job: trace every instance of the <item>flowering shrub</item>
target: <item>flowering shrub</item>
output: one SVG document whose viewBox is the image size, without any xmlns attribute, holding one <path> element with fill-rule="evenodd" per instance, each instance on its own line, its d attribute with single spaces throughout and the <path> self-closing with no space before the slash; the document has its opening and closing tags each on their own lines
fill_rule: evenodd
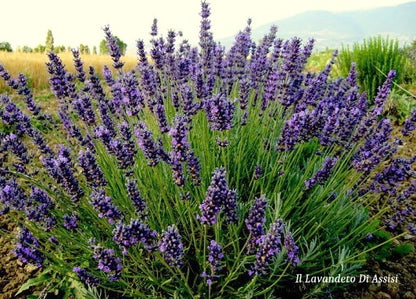
<svg viewBox="0 0 416 299">
<path fill-rule="evenodd" d="M 15 253 L 21 260 L 44 269 L 45 285 L 86 294 L 92 286 L 128 296 L 179 297 L 246 297 L 301 292 L 302 286 L 281 288 L 294 283 L 295 274 L 353 275 L 365 261 L 369 236 L 378 229 L 380 214 L 370 217 L 367 208 L 372 198 L 392 195 L 405 202 L 414 185 L 402 193 L 397 191 L 397 183 L 415 176 L 410 167 L 415 159 L 395 159 L 391 166 L 380 172 L 379 165 L 392 157 L 398 143 L 391 138 L 392 127 L 389 120 L 381 118 L 382 107 L 390 90 L 394 74 L 393 70 L 376 97 L 374 106 L 368 108 L 365 94 L 359 94 L 354 66 L 347 77 L 332 81 L 328 77 L 333 61 L 319 74 L 304 73 L 303 69 L 313 47 L 313 39 L 303 46 L 298 38 L 284 41 L 276 37 L 275 27 L 257 45 L 250 38 L 250 24 L 236 36 L 236 41 L 229 51 L 214 42 L 210 27 L 208 4 L 202 1 L 200 47 L 196 49 L 171 30 L 166 38 L 158 37 L 156 20 L 152 26 L 150 60 L 141 39 L 137 43 L 138 64 L 135 70 L 126 70 L 115 39 L 108 27 L 104 29 L 113 65 L 105 67 L 101 76 L 91 66 L 86 70 L 77 50 L 73 50 L 76 74 L 68 73 L 57 54 L 48 53 L 51 92 L 59 99 L 59 123 L 40 110 L 23 76 L 14 79 L 0 64 L 0 75 L 26 102 L 26 108 L 20 108 L 9 95 L 1 95 L 1 131 L 2 163 L 0 183 L 0 205 L 2 213 L 10 213 L 21 223 L 21 229 L 16 241 Z M 33 125 L 34 121 L 41 121 L 53 136 L 53 142 L 47 142 L 46 134 Z M 414 132 L 415 120 L 413 116 L 405 124 L 403 135 Z M 404 223 L 405 214 L 391 220 L 397 225 Z M 307 291 L 320 286 L 308 286 Z"/>
</svg>

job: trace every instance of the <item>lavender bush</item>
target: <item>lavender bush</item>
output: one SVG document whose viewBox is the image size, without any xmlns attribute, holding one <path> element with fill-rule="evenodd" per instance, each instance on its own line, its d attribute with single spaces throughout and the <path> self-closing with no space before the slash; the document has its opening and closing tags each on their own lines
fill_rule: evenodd
<svg viewBox="0 0 416 299">
<path fill-rule="evenodd" d="M 381 110 L 391 87 L 394 70 L 380 89 L 372 107 L 368 107 L 365 94 L 359 93 L 354 65 L 346 78 L 329 80 L 333 59 L 320 74 L 304 73 L 304 67 L 313 47 L 313 39 L 303 46 L 300 39 L 282 40 L 276 37 L 275 27 L 257 44 L 251 40 L 250 20 L 229 51 L 214 41 L 210 26 L 210 10 L 207 2 L 202 2 L 200 40 L 199 47 L 193 47 L 176 32 L 170 30 L 166 38 L 159 36 L 156 19 L 151 28 L 151 49 L 146 52 L 143 40 L 137 42 L 138 66 L 132 70 L 125 70 L 120 51 L 109 27 L 103 28 L 114 64 L 104 67 L 103 74 L 97 74 L 93 67 L 85 68 L 77 49 L 73 51 L 76 74 L 69 73 L 56 54 L 48 53 L 51 92 L 59 99 L 58 122 L 38 108 L 23 76 L 14 79 L 0 64 L 0 76 L 16 91 L 16 95 L 1 94 L 1 148 L 0 213 L 10 213 L 22 226 L 16 240 L 15 253 L 21 261 L 45 269 L 37 280 L 52 290 L 58 287 L 68 293 L 86 294 L 93 286 L 129 297 L 254 297 L 318 291 L 322 285 L 304 287 L 294 284 L 296 273 L 312 273 L 319 275 L 353 275 L 366 260 L 368 249 L 367 237 L 379 229 L 381 213 L 369 217 L 370 199 L 388 197 L 390 201 L 406 202 L 415 186 L 398 193 L 397 183 L 416 176 L 410 166 L 416 159 L 395 159 L 384 171 L 380 167 L 383 161 L 389 161 L 400 142 L 391 138 L 391 121 L 381 118 Z M 407 214 L 398 209 L 399 216 L 393 216 L 394 228 L 406 223 Z M 415 128 L 413 116 L 406 123 L 403 134 L 409 136 Z M 35 125 L 35 121 L 52 130 L 53 142 Z M 21 96 L 28 106 L 22 108 L 15 103 Z"/>
</svg>

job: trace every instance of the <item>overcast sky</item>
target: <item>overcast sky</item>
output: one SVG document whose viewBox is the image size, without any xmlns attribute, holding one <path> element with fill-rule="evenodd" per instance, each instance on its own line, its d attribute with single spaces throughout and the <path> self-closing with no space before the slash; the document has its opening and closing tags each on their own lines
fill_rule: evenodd
<svg viewBox="0 0 416 299">
<path fill-rule="evenodd" d="M 69 1 L 55 0 L 0 0 L 0 41 L 9 41 L 13 47 L 27 45 L 32 47 L 45 42 L 47 30 L 51 28 L 55 41 L 55 45 L 77 46 L 81 43 L 91 46 L 97 45 L 104 36 L 101 29 L 104 25 L 109 24 L 112 32 L 129 45 L 131 50 L 137 39 L 148 40 L 151 25 L 153 18 L 158 18 L 160 32 L 165 36 L 167 29 L 181 30 L 186 38 L 194 45 L 198 40 L 200 0 L 110 0 L 73 0 Z M 362 10 L 376 7 L 397 5 L 402 3 L 411 2 L 411 0 L 261 0 L 210 0 L 212 27 L 215 38 L 233 36 L 244 27 L 249 16 L 253 19 L 252 28 L 289 17 L 308 10 L 318 10 L 339 11 Z"/>
</svg>

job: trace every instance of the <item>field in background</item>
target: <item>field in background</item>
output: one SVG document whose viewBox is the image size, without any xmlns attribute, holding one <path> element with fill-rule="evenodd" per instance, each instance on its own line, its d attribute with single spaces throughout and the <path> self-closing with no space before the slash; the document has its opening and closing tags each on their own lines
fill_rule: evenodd
<svg viewBox="0 0 416 299">
<path fill-rule="evenodd" d="M 0 51 L 0 62 L 11 74 L 14 77 L 21 73 L 22 73 L 29 78 L 30 87 L 38 91 L 49 89 L 49 75 L 45 64 L 48 60 L 47 54 L 42 53 L 4 52 Z M 306 71 L 314 72 L 318 72 L 322 70 L 324 66 L 328 63 L 333 53 L 333 49 L 312 54 L 307 64 Z M 100 75 L 102 74 L 103 66 L 106 65 L 110 66 L 112 63 L 110 55 L 97 55 L 81 54 L 81 57 L 84 62 L 86 67 L 93 66 Z M 58 54 L 67 68 L 72 74 L 76 70 L 74 70 L 72 53 L 68 52 L 64 52 Z M 131 69 L 135 67 L 137 63 L 137 57 L 133 56 L 123 56 L 122 60 L 126 63 L 125 69 Z M 4 80 L 0 80 L 0 93 L 10 89 L 4 84 Z M 336 68 L 332 72 L 335 76 L 337 73 Z M 86 72 L 89 69 L 84 68 Z"/>
<path fill-rule="evenodd" d="M 21 73 L 22 73 L 29 78 L 30 87 L 37 90 L 49 89 L 49 82 L 48 84 L 49 77 L 45 63 L 49 60 L 45 53 L 33 53 L 11 52 L 4 52 L 0 51 L 0 62 L 10 73 L 14 77 Z M 88 69 L 87 66 L 93 66 L 100 75 L 104 65 L 111 66 L 112 63 L 110 55 L 94 55 L 82 54 L 81 57 L 85 64 L 86 68 L 84 68 L 87 73 Z M 68 52 L 58 54 L 69 71 L 73 73 L 74 72 L 73 59 L 72 53 Z M 124 56 L 123 60 L 126 64 L 126 69 L 133 69 L 137 63 L 137 58 L 133 56 Z M 4 84 L 4 80 L 0 80 L 0 92 L 3 92 L 9 88 Z"/>
</svg>

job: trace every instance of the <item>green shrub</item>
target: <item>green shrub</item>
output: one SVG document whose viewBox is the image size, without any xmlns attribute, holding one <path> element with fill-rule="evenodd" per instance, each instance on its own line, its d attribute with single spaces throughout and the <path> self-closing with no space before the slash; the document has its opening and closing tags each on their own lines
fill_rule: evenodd
<svg viewBox="0 0 416 299">
<path fill-rule="evenodd" d="M 364 40 L 363 43 L 355 43 L 351 49 L 348 47 L 343 47 L 339 55 L 338 65 L 341 75 L 344 76 L 348 75 L 350 69 L 351 63 L 355 62 L 358 73 L 358 83 L 360 84 L 362 91 L 367 91 L 367 99 L 372 100 L 377 93 L 377 89 L 384 81 L 389 70 L 395 70 L 397 74 L 395 81 L 398 82 L 402 82 L 402 80 L 406 63 L 406 55 L 399 47 L 398 40 L 392 40 L 387 37 L 378 36 L 370 38 Z"/>
</svg>

